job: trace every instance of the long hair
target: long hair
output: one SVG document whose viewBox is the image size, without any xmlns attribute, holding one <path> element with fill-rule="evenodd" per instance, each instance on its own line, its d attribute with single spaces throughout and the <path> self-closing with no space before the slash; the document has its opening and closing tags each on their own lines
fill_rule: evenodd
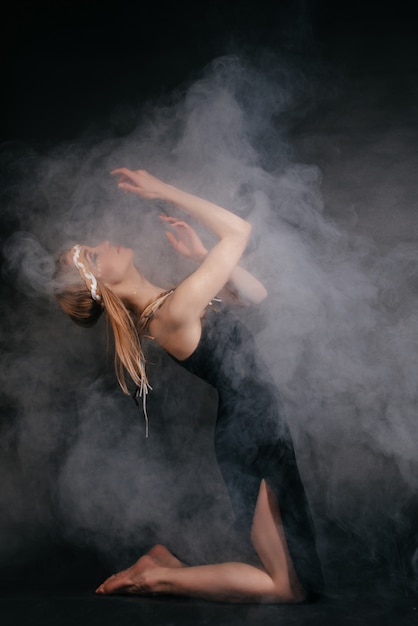
<svg viewBox="0 0 418 626">
<path fill-rule="evenodd" d="M 90 292 L 81 277 L 77 269 L 65 262 L 62 255 L 56 263 L 56 269 L 53 279 L 53 288 L 54 294 L 60 306 L 77 325 L 88 328 L 94 326 L 105 311 L 108 331 L 111 329 L 114 340 L 115 353 L 114 357 L 115 371 L 118 382 L 124 393 L 129 394 L 126 373 L 135 385 L 142 389 L 148 384 L 145 366 L 145 359 L 142 349 L 139 334 L 129 311 L 119 297 L 98 280 L 98 289 L 102 298 L 103 306 L 92 298 Z"/>
</svg>

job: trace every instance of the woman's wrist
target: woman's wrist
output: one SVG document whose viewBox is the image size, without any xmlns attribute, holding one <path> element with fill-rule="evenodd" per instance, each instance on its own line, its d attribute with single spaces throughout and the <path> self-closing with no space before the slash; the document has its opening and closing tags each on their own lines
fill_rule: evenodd
<svg viewBox="0 0 418 626">
<path fill-rule="evenodd" d="M 178 196 L 183 192 L 177 188 L 167 183 L 162 182 L 161 189 L 157 197 L 161 200 L 172 203 L 177 204 Z"/>
<path fill-rule="evenodd" d="M 202 263 L 206 256 L 207 256 L 208 252 L 209 251 L 205 250 L 198 254 L 193 256 L 193 259 L 198 263 Z"/>
</svg>

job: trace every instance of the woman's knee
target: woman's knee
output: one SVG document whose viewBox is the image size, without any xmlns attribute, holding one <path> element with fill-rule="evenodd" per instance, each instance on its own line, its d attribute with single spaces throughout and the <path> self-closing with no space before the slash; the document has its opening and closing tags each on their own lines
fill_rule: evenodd
<svg viewBox="0 0 418 626">
<path fill-rule="evenodd" d="M 306 592 L 299 583 L 292 585 L 287 576 L 283 576 L 273 581 L 271 597 L 271 602 L 278 603 L 286 603 L 293 604 L 305 601 L 307 596 Z"/>
</svg>

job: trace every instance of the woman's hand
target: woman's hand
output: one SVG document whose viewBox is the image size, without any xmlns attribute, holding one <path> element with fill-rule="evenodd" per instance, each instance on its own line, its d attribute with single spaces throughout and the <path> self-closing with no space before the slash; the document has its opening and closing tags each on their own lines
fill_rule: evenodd
<svg viewBox="0 0 418 626">
<path fill-rule="evenodd" d="M 174 249 L 183 257 L 190 258 L 200 263 L 205 257 L 208 251 L 204 246 L 200 238 L 192 227 L 184 221 L 177 220 L 176 218 L 164 215 L 160 215 L 160 220 L 169 224 L 175 233 L 168 231 L 165 233 L 168 240 Z"/>
<path fill-rule="evenodd" d="M 127 168 L 118 168 L 110 172 L 113 175 L 119 175 L 118 187 L 128 192 L 128 191 L 149 199 L 164 197 L 164 192 L 168 188 L 167 184 L 143 170 L 131 170 Z"/>
</svg>

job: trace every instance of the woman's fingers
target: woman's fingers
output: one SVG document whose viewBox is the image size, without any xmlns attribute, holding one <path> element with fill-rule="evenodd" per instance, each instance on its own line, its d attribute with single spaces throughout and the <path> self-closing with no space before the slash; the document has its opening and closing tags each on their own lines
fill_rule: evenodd
<svg viewBox="0 0 418 626">
<path fill-rule="evenodd" d="M 112 175 L 119 175 L 119 183 L 124 182 L 130 180 L 130 181 L 134 180 L 135 176 L 134 172 L 132 172 L 126 168 L 120 168 L 113 170 L 109 173 Z"/>
<path fill-rule="evenodd" d="M 160 220 L 166 222 L 170 223 L 171 226 L 189 228 L 191 227 L 185 222 L 176 218 L 162 214 L 159 217 Z"/>
<path fill-rule="evenodd" d="M 152 199 L 158 197 L 166 187 L 164 183 L 144 170 L 131 170 L 127 168 L 118 168 L 111 171 L 111 175 L 118 175 L 119 177 L 118 186 L 124 190 L 127 191 L 133 192 L 146 198 Z"/>
<path fill-rule="evenodd" d="M 163 221 L 169 223 L 169 224 L 172 228 L 177 229 L 178 229 L 179 234 L 182 228 L 183 232 L 188 232 L 192 231 L 191 227 L 186 223 L 175 218 L 168 216 L 160 215 L 159 218 Z M 173 234 L 169 232 L 171 231 L 166 231 L 167 236 L 169 234 L 167 233 Z"/>
<path fill-rule="evenodd" d="M 147 175 L 150 179 L 152 177 L 144 170 L 131 170 L 128 168 L 116 168 L 109 173 L 112 175 L 120 175 L 126 178 L 128 178 L 132 180 L 142 177 L 146 177 Z"/>
<path fill-rule="evenodd" d="M 161 221 L 171 222 L 176 221 L 175 218 L 172 217 L 165 214 L 161 214 L 160 213 L 159 218 Z"/>
<path fill-rule="evenodd" d="M 116 168 L 110 172 L 111 175 L 122 174 L 126 175 L 128 173 L 132 173 L 130 172 L 132 171 L 127 168 Z"/>
<path fill-rule="evenodd" d="M 129 183 L 125 182 L 119 182 L 118 185 L 118 187 L 126 191 L 138 192 L 138 187 Z"/>
<path fill-rule="evenodd" d="M 177 248 L 178 244 L 179 243 L 175 237 L 171 232 L 167 231 L 165 233 L 167 238 L 171 245 L 175 248 Z"/>
</svg>

